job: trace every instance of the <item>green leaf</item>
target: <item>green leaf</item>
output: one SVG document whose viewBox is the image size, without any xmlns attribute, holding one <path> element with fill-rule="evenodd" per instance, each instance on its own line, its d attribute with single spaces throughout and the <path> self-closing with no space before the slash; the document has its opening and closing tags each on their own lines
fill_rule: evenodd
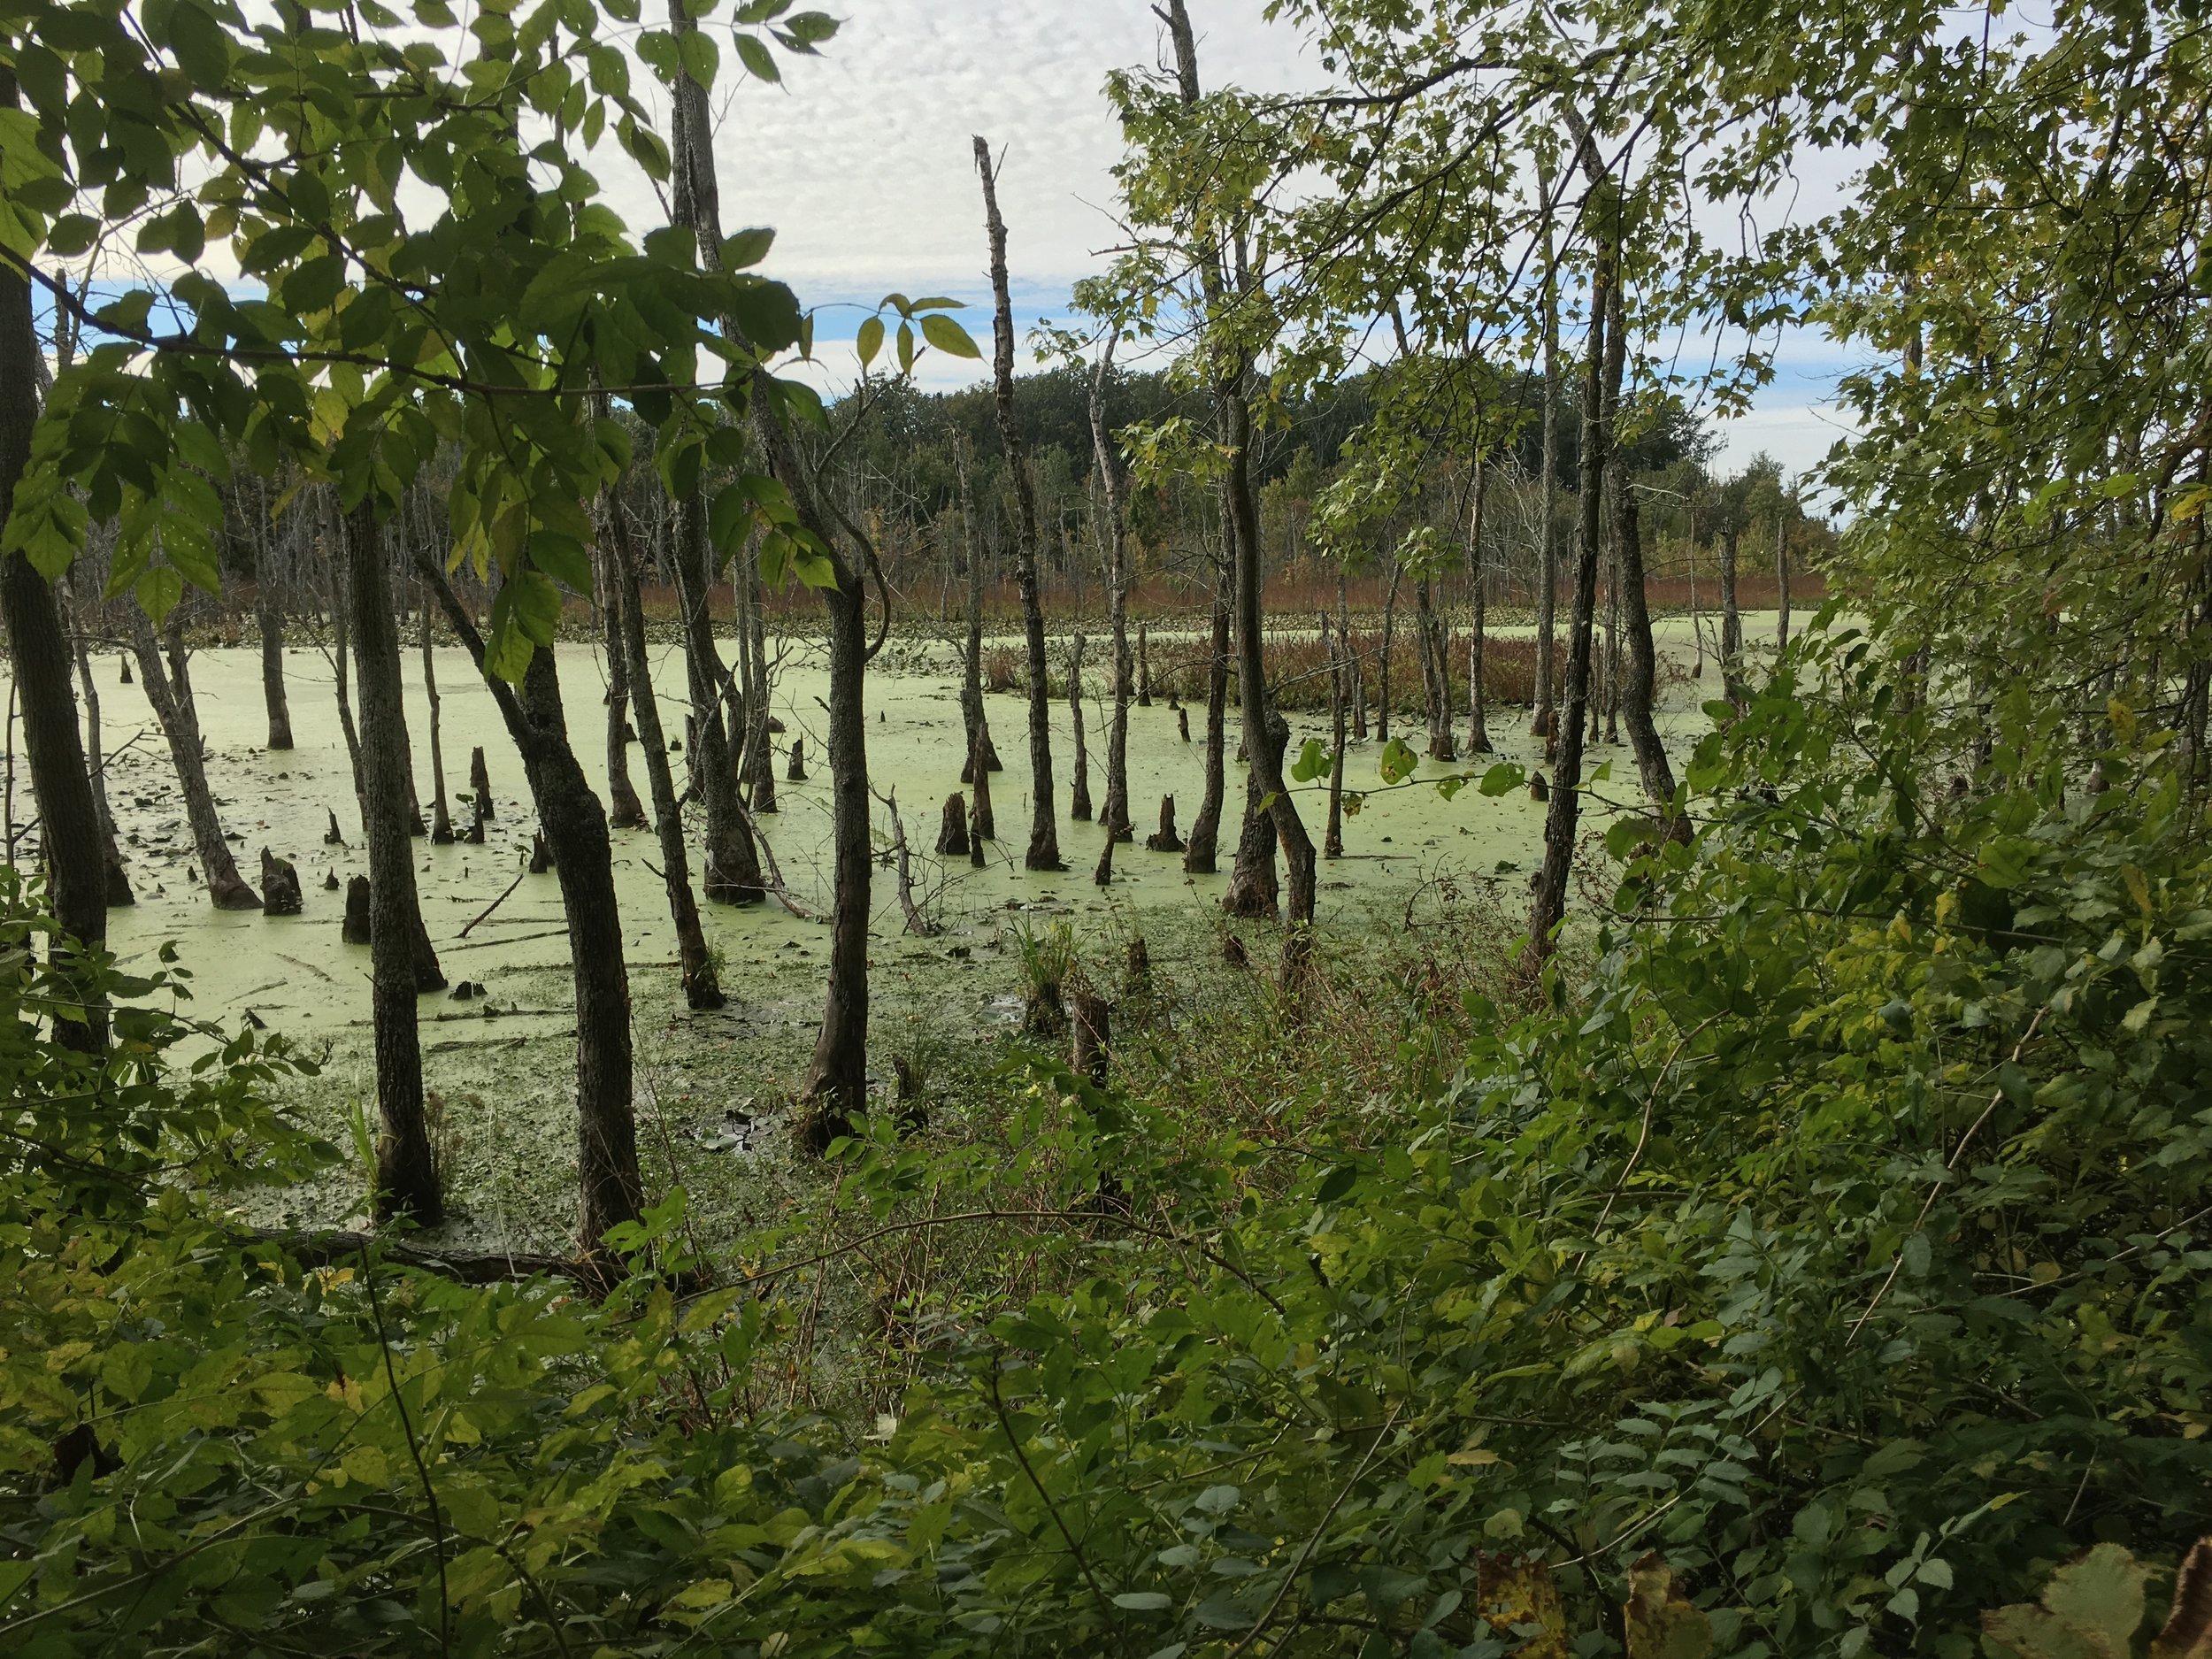
<svg viewBox="0 0 2212 1659">
<path fill-rule="evenodd" d="M 885 324 L 880 317 L 872 316 L 861 322 L 856 336 L 856 348 L 862 368 L 867 368 L 881 348 L 885 334 Z"/>
<path fill-rule="evenodd" d="M 770 227 L 747 227 L 726 238 L 722 245 L 722 257 L 725 270 L 733 272 L 748 268 L 764 260 L 772 247 L 776 233 Z"/>
<path fill-rule="evenodd" d="M 963 327 L 950 317 L 931 312 L 920 318 L 923 334 L 929 344 L 950 356 L 968 359 L 979 359 L 981 356 L 979 349 Z"/>
<path fill-rule="evenodd" d="M 1173 1607 L 1173 1598 L 1162 1592 L 1121 1592 L 1111 1598 L 1115 1606 L 1131 1611 L 1163 1611 Z"/>
<path fill-rule="evenodd" d="M 780 73 L 765 44 L 754 35 L 739 31 L 733 35 L 741 63 L 748 72 L 763 81 L 776 83 L 780 82 Z"/>
<path fill-rule="evenodd" d="M 182 596 L 184 581 L 180 572 L 166 565 L 148 567 L 134 583 L 134 593 L 137 602 L 158 628 Z"/>
</svg>

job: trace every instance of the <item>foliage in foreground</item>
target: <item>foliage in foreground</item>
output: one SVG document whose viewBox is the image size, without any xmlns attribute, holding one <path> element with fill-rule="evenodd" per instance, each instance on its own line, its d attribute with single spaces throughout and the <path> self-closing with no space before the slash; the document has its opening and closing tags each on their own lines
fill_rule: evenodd
<svg viewBox="0 0 2212 1659">
<path fill-rule="evenodd" d="M 819 1237 L 764 1240 L 748 1276 L 706 1293 L 672 1288 L 680 1202 L 627 1240 L 641 1276 L 598 1307 L 545 1283 L 474 1290 L 370 1260 L 311 1271 L 224 1221 L 224 1191 L 321 1155 L 257 1102 L 274 1055 L 244 1035 L 188 1069 L 163 1057 L 191 1028 L 165 1014 L 130 1015 L 97 1072 L 32 1023 L 54 998 L 24 896 L 6 893 L 6 1115 L 0 1130 L 0 1640 L 11 1652 L 972 1654 L 1797 1654 L 2140 1651 L 2189 1541 L 2211 1527 L 2212 900 L 2201 804 L 2116 705 L 2099 793 L 2045 762 L 2054 734 L 2000 708 L 1997 741 L 1965 795 L 1923 794 L 1920 718 L 1847 634 L 1794 659 L 1833 695 L 1801 703 L 1787 675 L 1700 752 L 1689 781 L 1706 826 L 1695 844 L 1634 857 L 1590 981 L 1550 983 L 1533 1016 L 1474 1009 L 1477 1037 L 1449 1081 L 1277 1146 L 1229 1135 L 1192 1156 L 1192 1126 L 1043 1067 L 1003 1143 L 953 1157 L 901 1144 L 887 1126 L 844 1148 L 839 1205 L 887 1230 L 1006 1223 L 1006 1194 L 1058 1195 L 1004 1248 L 1071 1288 L 897 1325 L 925 1380 L 874 1433 L 752 1409 L 800 1353 L 780 1333 L 823 1263 Z M 2149 1610 L 2117 1637 L 2068 1634 L 2050 1575 L 2090 1546 Z"/>
</svg>

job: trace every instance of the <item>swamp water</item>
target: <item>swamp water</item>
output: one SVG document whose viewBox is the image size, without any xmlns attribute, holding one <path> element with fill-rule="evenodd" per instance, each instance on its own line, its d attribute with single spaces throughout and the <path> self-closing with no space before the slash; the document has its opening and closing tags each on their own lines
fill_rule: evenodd
<svg viewBox="0 0 2212 1659">
<path fill-rule="evenodd" d="M 1258 995 L 1253 979 L 1221 965 L 1219 908 L 1243 802 L 1241 771 L 1231 761 L 1217 876 L 1185 876 L 1179 856 L 1144 850 L 1162 794 L 1174 794 L 1186 835 L 1202 794 L 1203 707 L 1187 745 L 1165 702 L 1132 710 L 1127 763 L 1136 841 L 1117 848 L 1111 886 L 1093 885 L 1103 831 L 1065 815 L 1073 758 L 1065 698 L 1055 700 L 1054 762 L 1064 874 L 1023 871 L 1030 815 L 1024 698 L 986 697 L 1003 770 L 992 778 L 997 834 L 983 870 L 933 853 L 943 797 L 957 786 L 964 737 L 949 654 L 910 643 L 895 672 L 872 672 L 866 693 L 872 787 L 897 799 L 912 857 L 916 897 L 939 933 L 909 935 L 891 868 L 879 866 L 873 885 L 871 1068 L 887 1086 L 897 1054 L 933 1079 L 923 1103 L 933 1114 L 960 1111 L 959 1082 L 995 1061 L 1020 1020 L 1019 930 L 1064 922 L 1101 982 L 1116 984 L 1127 937 L 1141 932 L 1167 993 Z M 321 1063 L 321 1075 L 287 1086 L 291 1104 L 342 1144 L 356 1106 L 374 1117 L 369 950 L 341 941 L 344 882 L 367 864 L 327 658 L 302 645 L 284 656 L 295 749 L 269 752 L 257 649 L 201 649 L 191 664 L 211 786 L 242 875 L 257 886 L 263 846 L 297 866 L 306 904 L 297 918 L 215 910 L 205 895 L 167 750 L 139 685 L 124 685 L 112 651 L 96 661 L 111 802 L 138 904 L 110 912 L 110 947 L 127 970 L 148 972 L 173 941 L 196 1015 L 231 1027 L 252 1015 Z M 774 695 L 782 750 L 803 739 L 809 780 L 778 783 L 779 812 L 760 823 L 804 920 L 778 903 L 701 906 L 730 1006 L 708 1014 L 684 1008 L 653 832 L 616 831 L 613 853 L 634 1010 L 641 1156 L 649 1189 L 683 1183 L 707 1243 L 774 1220 L 800 1179 L 781 1149 L 785 1108 L 810 1056 L 823 995 L 831 863 L 824 671 L 818 644 L 790 640 Z M 484 748 L 495 810 L 484 845 L 415 843 L 424 918 L 449 982 L 481 984 L 477 1000 L 428 994 L 420 1004 L 426 1082 L 442 1106 L 449 1163 L 448 1241 L 513 1250 L 562 1248 L 573 1221 L 572 1016 L 564 918 L 555 876 L 525 874 L 535 820 L 520 766 L 488 693 L 460 649 L 435 651 L 448 798 L 461 827 L 471 749 Z M 1347 790 L 1371 790 L 1344 831 L 1348 857 L 1321 865 L 1317 918 L 1323 953 L 1394 925 L 1409 892 L 1440 873 L 1494 883 L 1509 911 L 1520 909 L 1546 810 L 1520 791 L 1490 799 L 1470 787 L 1448 803 L 1432 787 L 1380 788 L 1372 741 L 1347 755 Z M 595 647 L 557 647 L 571 741 L 603 799 L 606 680 Z M 267 1219 L 335 1225 L 357 1217 L 363 1193 L 349 1169 L 273 1205 Z M 418 649 L 403 658 L 414 776 L 428 814 L 429 724 Z M 1686 748 L 1716 680 L 1676 684 L 1662 714 L 1671 747 Z M 1094 657 L 1086 703 L 1092 797 L 1104 799 L 1105 679 Z M 664 725 L 682 730 L 684 664 L 676 647 L 652 648 Z M 1538 763 L 1525 708 L 1501 707 L 1490 720 L 1500 758 Z M 1589 764 L 1613 761 L 1620 800 L 1635 794 L 1625 748 L 1599 745 Z M 1296 786 L 1317 847 L 1325 821 L 1325 787 Z M 1682 621 L 1660 625 L 1662 651 L 1687 663 L 1692 637 Z M 10 811 L 19 826 L 35 811 L 19 756 Z M 1253 958 L 1271 963 L 1273 930 L 1241 923 Z M 1326 722 L 1294 716 L 1291 755 Z M 1394 730 L 1417 749 L 1418 721 L 1399 708 Z M 890 813 L 877 805 L 877 846 L 888 852 Z M 635 744 L 629 772 L 641 798 L 649 789 Z M 323 841 L 334 810 L 347 844 Z M 1424 779 L 1456 769 L 1424 761 Z"/>
</svg>

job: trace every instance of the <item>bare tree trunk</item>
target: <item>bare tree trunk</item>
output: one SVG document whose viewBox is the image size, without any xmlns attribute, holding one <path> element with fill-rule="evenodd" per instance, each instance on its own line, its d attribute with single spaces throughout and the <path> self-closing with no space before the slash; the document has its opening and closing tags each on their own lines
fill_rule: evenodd
<svg viewBox="0 0 2212 1659">
<path fill-rule="evenodd" d="M 587 1253 L 605 1263 L 604 1235 L 612 1226 L 638 1218 L 643 1200 L 635 1141 L 631 1008 L 620 917 L 612 874 L 611 847 L 604 811 L 571 746 L 561 706 L 555 654 L 550 649 L 534 650 L 520 693 L 485 670 L 485 644 L 440 565 L 417 549 L 417 564 L 484 679 L 521 757 L 562 891 L 575 995 L 580 1238 Z"/>
<path fill-rule="evenodd" d="M 290 750 L 294 746 L 287 699 L 283 662 L 283 618 L 273 592 L 273 584 L 266 570 L 265 539 L 261 567 L 257 572 L 255 611 L 260 642 L 262 680 L 268 725 L 267 748 L 272 750 Z"/>
<path fill-rule="evenodd" d="M 1148 628 L 1141 622 L 1138 630 L 1138 671 L 1137 702 L 1139 706 L 1150 707 L 1153 700 L 1148 654 Z"/>
<path fill-rule="evenodd" d="M 1623 480 L 1615 498 L 1615 537 L 1622 581 L 1622 598 L 1626 632 L 1626 656 L 1621 694 L 1622 712 L 1646 795 L 1662 814 L 1671 814 L 1676 786 L 1671 764 L 1656 729 L 1654 710 L 1656 670 L 1656 654 L 1646 591 L 1646 574 L 1640 542 L 1640 515 L 1633 491 Z"/>
<path fill-rule="evenodd" d="M 1719 542 L 1719 580 L 1721 594 L 1721 629 L 1720 651 L 1724 695 L 1741 706 L 1740 671 L 1743 640 L 1737 588 L 1740 528 L 1732 514 Z"/>
<path fill-rule="evenodd" d="M 867 654 L 864 595 L 856 579 L 845 589 L 826 591 L 830 623 L 829 756 L 832 768 L 832 812 L 835 833 L 834 899 L 831 957 L 825 1015 L 802 1094 L 822 1103 L 816 1135 L 823 1147 L 866 1107 L 867 944 L 872 863 L 863 682 Z"/>
<path fill-rule="evenodd" d="M 1390 723 L 1392 711 L 1391 670 L 1394 626 L 1394 611 L 1403 572 L 1402 567 L 1394 559 L 1383 616 L 1380 641 L 1378 696 L 1377 741 L 1386 745 L 1390 740 Z"/>
<path fill-rule="evenodd" d="M 1089 790 L 1087 745 L 1082 709 L 1082 664 L 1087 641 L 1080 632 L 1074 634 L 1068 661 L 1068 692 L 1073 737 L 1073 764 L 1071 776 L 1071 817 L 1078 821 L 1088 821 L 1092 815 L 1092 803 Z"/>
<path fill-rule="evenodd" d="M 1222 906 L 1229 915 L 1274 920 L 1280 915 L 1277 854 L 1279 838 L 1270 813 L 1260 805 L 1265 796 L 1257 765 L 1248 769 L 1238 849 Z M 1266 750 L 1274 756 L 1278 772 L 1289 734 L 1287 722 L 1279 713 L 1271 712 Z"/>
<path fill-rule="evenodd" d="M 1206 739 L 1202 799 L 1186 844 L 1184 868 L 1187 873 L 1214 873 L 1217 868 L 1219 826 L 1225 792 L 1225 718 L 1234 567 L 1225 557 L 1217 561 L 1217 578 L 1210 619 Z"/>
<path fill-rule="evenodd" d="M 421 595 L 420 652 L 427 712 L 433 788 L 433 816 L 430 839 L 436 845 L 452 844 L 454 837 L 443 768 L 442 733 L 442 700 L 437 686 L 434 664 L 432 608 L 427 590 Z"/>
<path fill-rule="evenodd" d="M 1110 841 L 1133 840 L 1127 772 L 1127 749 L 1132 670 L 1126 618 L 1129 576 L 1122 484 L 1105 429 L 1104 390 L 1118 333 L 1109 341 L 1094 376 L 1089 407 L 1095 463 L 1101 480 L 1106 518 L 1106 602 L 1112 654 L 1112 713 L 1108 733 L 1107 781 L 1102 822 Z"/>
<path fill-rule="evenodd" d="M 991 797 L 987 729 L 979 727 L 976 735 L 976 745 L 971 753 L 969 771 L 972 780 L 973 800 L 972 814 L 979 855 L 981 841 L 995 840 L 995 817 Z"/>
<path fill-rule="evenodd" d="M 1421 639 L 1425 687 L 1427 701 L 1427 753 L 1431 757 L 1447 761 L 1457 758 L 1454 734 L 1455 720 L 1448 680 L 1449 658 L 1442 625 L 1432 602 L 1432 580 L 1425 575 L 1417 582 L 1417 621 Z"/>
<path fill-rule="evenodd" d="M 745 625 L 749 631 L 752 681 L 747 691 L 746 712 L 749 722 L 745 752 L 749 761 L 750 792 L 748 805 L 754 815 L 778 811 L 772 726 L 772 671 L 767 659 L 764 616 L 765 594 L 757 557 L 749 551 L 744 557 L 743 580 L 747 596 Z"/>
<path fill-rule="evenodd" d="M 1351 737 L 1356 741 L 1365 741 L 1368 735 L 1363 665 L 1350 624 L 1345 563 L 1340 560 L 1337 568 L 1338 628 L 1339 642 L 1347 680 L 1346 694 L 1349 703 Z"/>
<path fill-rule="evenodd" d="M 23 708 L 25 744 L 49 875 L 49 897 L 63 935 L 88 953 L 103 949 L 106 937 L 106 886 L 94 796 L 71 686 L 71 655 L 54 589 L 22 553 L 0 555 L 0 619 L 5 622 L 13 680 Z M 39 350 L 35 338 L 28 281 L 14 266 L 0 260 L 0 531 L 5 527 L 19 480 L 28 464 L 35 420 Z M 105 1010 L 88 1002 L 85 1021 L 57 1020 L 55 1037 L 73 1049 L 96 1053 L 106 1046 Z M 0 108 L 17 108 L 12 71 L 0 67 Z M 65 945 L 56 959 L 65 963 L 71 947 Z"/>
<path fill-rule="evenodd" d="M 1619 634 L 1623 565 L 1623 554 L 1617 534 L 1620 518 L 1619 497 L 1626 488 L 1624 469 L 1615 468 L 1609 483 L 1607 551 L 1605 557 L 1606 581 L 1602 685 L 1606 743 L 1616 744 L 1619 741 L 1621 654 Z M 1617 306 L 1609 326 L 1617 333 L 1620 324 Z M 1613 427 L 1613 418 L 1609 416 L 1608 426 Z"/>
<path fill-rule="evenodd" d="M 84 630 L 72 620 L 71 641 L 84 702 L 84 742 L 105 876 L 106 903 L 110 907 L 129 907 L 136 902 L 120 850 L 106 787 L 100 701 Z"/>
<path fill-rule="evenodd" d="M 694 786 L 706 807 L 704 890 L 708 900 L 742 905 L 758 902 L 765 896 L 758 856 L 741 812 L 737 775 L 722 707 L 726 675 L 712 634 L 704 502 L 696 496 L 679 503 L 672 547 L 692 709 L 692 773 Z"/>
<path fill-rule="evenodd" d="M 695 1010 L 718 1009 L 725 1004 L 689 879 L 687 849 L 656 690 L 651 682 L 635 554 L 618 500 L 610 492 L 602 496 L 603 522 L 608 540 L 602 560 L 648 776 L 663 867 L 664 884 L 678 941 L 680 976 L 688 1006 Z"/>
<path fill-rule="evenodd" d="M 1494 752 L 1486 728 L 1486 688 L 1485 683 L 1485 657 L 1486 642 L 1486 570 L 1482 549 L 1486 475 L 1479 452 L 1472 463 L 1476 471 L 1472 487 L 1466 553 L 1471 588 L 1471 622 L 1468 657 L 1470 665 L 1468 755 L 1472 756 Z"/>
<path fill-rule="evenodd" d="M 1778 652 L 1786 649 L 1790 639 L 1791 618 L 1790 567 L 1787 542 L 1786 514 L 1778 510 L 1775 546 L 1775 559 L 1778 585 Z"/>
<path fill-rule="evenodd" d="M 626 760 L 629 738 L 632 667 L 624 636 L 624 599 L 621 578 L 616 574 L 603 542 L 595 571 L 608 686 L 606 700 L 606 764 L 609 790 L 609 818 L 611 828 L 641 827 L 647 820 L 630 777 Z M 611 518 L 623 511 L 619 500 L 603 493 L 602 512 Z M 626 546 L 626 524 L 619 534 Z M 660 750 L 664 762 L 664 744 Z"/>
<path fill-rule="evenodd" d="M 134 606 L 129 612 L 134 642 L 147 698 L 167 740 L 198 857 L 212 903 L 221 910 L 259 910 L 260 896 L 240 874 L 223 831 L 207 780 L 202 741 L 188 684 L 173 686 L 150 619 Z M 180 611 L 171 611 L 172 662 L 180 666 L 183 662 Z"/>
<path fill-rule="evenodd" d="M 1611 288 L 1616 280 L 1617 249 L 1609 242 L 1601 242 L 1594 262 L 1589 333 L 1584 375 L 1575 589 L 1572 601 L 1564 709 L 1557 731 L 1555 778 L 1548 795 L 1544 851 L 1532 903 L 1529 938 L 1536 961 L 1547 960 L 1556 949 L 1556 931 L 1562 920 L 1577 836 L 1601 529 L 1604 484 L 1613 436 L 1605 420 L 1608 386 L 1617 388 L 1622 369 L 1622 341 L 1606 328 Z"/>
<path fill-rule="evenodd" d="M 1065 869 L 1057 844 L 1050 741 L 1048 675 L 1044 627 L 1038 588 L 1036 506 L 1022 440 L 1013 412 L 1014 339 L 1006 257 L 1007 232 L 996 202 L 995 175 L 987 142 L 979 134 L 973 138 L 974 157 L 982 182 L 990 250 L 990 273 L 995 297 L 995 409 L 1017 510 L 1017 576 L 1023 606 L 1029 695 L 1029 743 L 1033 778 L 1033 827 L 1025 866 L 1032 871 Z"/>
<path fill-rule="evenodd" d="M 362 706 L 364 788 L 362 804 L 369 860 L 373 974 L 372 1010 L 380 1122 L 373 1212 L 380 1223 L 404 1217 L 427 1225 L 442 1219 L 442 1192 L 426 1130 L 418 1022 L 418 934 L 422 929 L 408 833 L 399 641 L 386 564 L 373 507 L 365 500 L 344 520 L 344 545 Z"/>
<path fill-rule="evenodd" d="M 365 790 L 361 742 L 350 699 L 350 623 L 340 572 L 343 557 L 328 554 L 334 536 L 322 541 L 328 601 L 332 618 L 334 689 L 342 734 L 347 747 L 357 805 Z"/>
<path fill-rule="evenodd" d="M 1332 643 L 1328 614 L 1324 611 L 1319 617 L 1319 635 L 1328 664 L 1330 680 L 1333 750 L 1324 857 L 1334 859 L 1343 856 L 1342 822 L 1342 790 L 1347 739 L 1347 681 L 1348 678 L 1350 654 L 1340 641 Z"/>
<path fill-rule="evenodd" d="M 1560 381 L 1555 249 L 1551 215 L 1547 210 L 1542 230 L 1543 292 L 1543 342 L 1540 544 L 1538 562 L 1535 705 L 1532 715 L 1532 735 L 1549 740 L 1555 735 L 1555 712 L 1554 704 L 1555 601 L 1558 542 L 1555 504 L 1559 480 L 1557 402 Z"/>
<path fill-rule="evenodd" d="M 984 580 L 979 548 L 973 532 L 972 507 L 964 442 L 956 434 L 953 444 L 966 566 L 965 613 L 966 628 L 963 665 L 961 703 L 966 731 L 966 760 L 961 782 L 975 783 L 978 755 L 981 755 L 985 772 L 1003 769 L 988 734 L 988 722 L 981 686 Z M 987 825 L 991 821 L 987 795 L 983 814 Z"/>
</svg>

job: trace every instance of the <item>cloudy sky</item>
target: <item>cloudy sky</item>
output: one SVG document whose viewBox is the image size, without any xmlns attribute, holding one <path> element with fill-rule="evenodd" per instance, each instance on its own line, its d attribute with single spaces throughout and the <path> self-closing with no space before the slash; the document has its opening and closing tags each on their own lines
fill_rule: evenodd
<svg viewBox="0 0 2212 1659">
<path fill-rule="evenodd" d="M 830 6 L 844 25 L 816 61 L 785 59 L 786 81 L 775 88 L 726 73 L 717 86 L 718 150 L 725 227 L 768 223 L 780 233 L 769 268 L 818 309 L 818 341 L 841 341 L 886 292 L 945 294 L 969 301 L 971 332 L 987 341 L 989 293 L 971 135 L 982 133 L 1004 157 L 999 194 L 1010 229 L 1010 265 L 1019 338 L 1041 317 L 1064 317 L 1071 283 L 1099 267 L 1116 234 L 1108 211 L 1120 140 L 1101 90 L 1110 68 L 1158 62 L 1165 35 L 1145 0 L 849 0 Z M 1751 416 L 1719 430 L 1728 451 L 1740 458 L 1764 448 L 1794 472 L 1818 459 L 1842 432 L 1826 400 L 1845 362 L 1810 339 L 1791 347 L 1783 375 Z M 1260 0 L 1194 0 L 1204 81 L 1274 88 L 1311 81 L 1316 73 L 1290 29 L 1263 21 Z M 938 357 L 922 366 L 924 383 L 949 387 L 975 377 L 976 366 Z M 651 223 L 659 211 L 639 201 L 632 223 Z"/>
</svg>

